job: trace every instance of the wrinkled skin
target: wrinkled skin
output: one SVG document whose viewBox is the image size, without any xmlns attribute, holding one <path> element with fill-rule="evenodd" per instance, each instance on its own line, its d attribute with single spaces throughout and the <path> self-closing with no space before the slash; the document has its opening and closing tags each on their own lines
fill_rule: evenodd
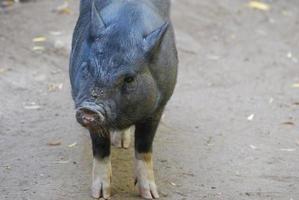
<svg viewBox="0 0 299 200">
<path fill-rule="evenodd" d="M 165 106 L 173 92 L 177 75 L 177 56 L 172 25 L 169 18 L 170 1 L 166 0 L 133 0 L 129 1 L 117 0 L 81 0 L 80 15 L 74 32 L 70 64 L 70 77 L 72 89 L 72 94 L 77 112 L 76 117 L 78 122 L 89 130 L 93 143 L 94 157 L 100 160 L 105 159 L 110 155 L 108 135 L 110 130 L 123 130 L 135 124 L 135 145 L 136 155 L 143 153 L 151 153 L 153 139 L 161 116 Z M 156 198 L 148 193 L 140 196 Z M 146 179 L 140 182 L 146 183 Z M 148 191 L 156 193 L 156 191 Z"/>
</svg>

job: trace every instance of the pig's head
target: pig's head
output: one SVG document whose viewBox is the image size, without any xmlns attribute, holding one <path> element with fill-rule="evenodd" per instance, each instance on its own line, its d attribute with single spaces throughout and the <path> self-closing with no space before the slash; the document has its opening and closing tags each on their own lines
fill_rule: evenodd
<svg viewBox="0 0 299 200">
<path fill-rule="evenodd" d="M 90 29 L 90 33 L 88 41 L 87 55 L 80 67 L 76 79 L 79 83 L 77 94 L 75 98 L 77 113 L 77 119 L 79 123 L 88 128 L 98 127 L 96 126 L 118 129 L 126 128 L 139 120 L 141 120 L 155 111 L 159 105 L 160 95 L 155 79 L 150 70 L 150 66 L 155 52 L 159 46 L 162 38 L 168 27 L 168 23 L 166 23 L 155 30 L 146 34 L 136 28 L 127 27 L 127 22 L 120 19 L 115 23 L 110 23 L 107 26 L 93 3 L 92 7 Z"/>
</svg>

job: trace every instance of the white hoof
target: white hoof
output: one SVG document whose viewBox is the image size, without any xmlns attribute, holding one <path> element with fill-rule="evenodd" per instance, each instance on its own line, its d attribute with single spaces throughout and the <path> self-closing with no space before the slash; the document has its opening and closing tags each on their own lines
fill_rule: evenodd
<svg viewBox="0 0 299 200">
<path fill-rule="evenodd" d="M 92 182 L 91 193 L 92 197 L 98 199 L 98 198 L 105 199 L 110 199 L 111 195 L 111 180 L 112 172 L 111 163 L 110 159 L 106 158 L 108 159 L 99 160 L 95 157 L 93 163 L 92 178 Z"/>
<path fill-rule="evenodd" d="M 125 148 L 125 149 L 129 148 L 131 141 L 131 136 L 132 128 L 129 128 L 123 131 L 112 131 L 111 134 L 111 141 L 112 145 L 118 148 Z"/>
<path fill-rule="evenodd" d="M 158 199 L 159 197 L 158 191 L 155 182 L 154 175 L 152 158 L 151 154 L 138 154 L 135 159 L 135 182 L 138 190 L 141 197 L 145 199 Z"/>
</svg>

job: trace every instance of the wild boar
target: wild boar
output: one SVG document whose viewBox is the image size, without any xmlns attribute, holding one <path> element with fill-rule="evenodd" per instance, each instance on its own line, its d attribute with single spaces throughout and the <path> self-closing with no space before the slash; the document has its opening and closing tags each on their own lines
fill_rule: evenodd
<svg viewBox="0 0 299 200">
<path fill-rule="evenodd" d="M 73 99 L 75 103 L 77 121 L 89 130 L 93 148 L 92 197 L 108 199 L 111 195 L 111 171 L 110 151 L 111 141 L 110 132 L 118 131 L 122 132 L 133 126 L 135 127 L 135 182 L 141 196 L 146 199 L 155 199 L 159 197 L 155 181 L 153 168 L 152 147 L 155 134 L 163 111 L 174 90 L 177 78 L 177 69 L 178 61 L 173 28 L 170 18 L 170 0 L 80 0 L 80 14 L 74 31 L 73 38 L 69 72 Z M 119 136 L 114 138 L 123 139 L 128 138 Z"/>
</svg>

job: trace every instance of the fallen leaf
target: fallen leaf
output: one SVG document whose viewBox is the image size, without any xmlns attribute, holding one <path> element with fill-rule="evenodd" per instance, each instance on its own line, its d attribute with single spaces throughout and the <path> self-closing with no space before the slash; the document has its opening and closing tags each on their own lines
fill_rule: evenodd
<svg viewBox="0 0 299 200">
<path fill-rule="evenodd" d="M 7 169 L 11 169 L 11 167 L 7 165 L 3 165 L 1 166 L 0 167 L 2 167 Z"/>
<path fill-rule="evenodd" d="M 69 7 L 69 6 L 68 2 L 63 2 L 65 3 L 61 5 L 56 8 L 55 11 L 60 14 L 71 14 L 72 11 L 71 10 Z"/>
<path fill-rule="evenodd" d="M 73 11 L 69 8 L 65 8 L 59 11 L 61 12 L 58 13 L 63 14 L 71 14 L 72 12 Z"/>
<path fill-rule="evenodd" d="M 38 105 L 34 102 L 32 102 L 23 106 L 25 107 L 23 108 L 30 110 L 36 110 L 41 108 L 42 107 Z"/>
<path fill-rule="evenodd" d="M 36 42 L 45 42 L 47 40 L 46 37 L 42 36 L 38 37 L 33 38 L 33 40 L 31 41 Z"/>
<path fill-rule="evenodd" d="M 285 122 L 281 124 L 293 126 L 296 124 L 293 122 L 292 122 L 288 121 L 290 122 Z"/>
<path fill-rule="evenodd" d="M 49 146 L 57 146 L 61 145 L 61 141 L 51 141 L 47 143 Z"/>
<path fill-rule="evenodd" d="M 291 12 L 287 10 L 283 10 L 281 13 L 282 15 L 287 16 L 292 16 L 292 13 Z"/>
<path fill-rule="evenodd" d="M 254 119 L 255 115 L 256 114 L 252 114 L 250 115 L 246 118 L 250 121 L 252 121 Z"/>
<path fill-rule="evenodd" d="M 62 35 L 62 32 L 58 31 L 50 31 L 49 33 L 54 36 L 58 36 Z"/>
<path fill-rule="evenodd" d="M 208 55 L 206 56 L 208 60 L 212 60 L 216 61 L 220 59 L 220 56 L 214 55 Z"/>
<path fill-rule="evenodd" d="M 2 74 L 6 72 L 7 71 L 9 70 L 6 68 L 0 68 L 0 74 Z"/>
<path fill-rule="evenodd" d="M 163 197 L 167 197 L 168 195 L 169 194 L 163 191 L 160 191 L 160 193 L 161 193 Z"/>
<path fill-rule="evenodd" d="M 54 48 L 57 49 L 62 49 L 65 45 L 65 43 L 60 40 L 56 40 L 54 44 Z"/>
<path fill-rule="evenodd" d="M 73 143 L 68 145 L 69 148 L 72 148 L 76 146 L 78 144 L 75 142 Z"/>
<path fill-rule="evenodd" d="M 192 173 L 182 173 L 182 174 L 188 176 L 193 177 L 196 176 Z"/>
<path fill-rule="evenodd" d="M 298 63 L 298 59 L 297 58 L 293 56 L 292 52 L 288 52 L 287 54 L 287 58 L 291 59 L 294 63 Z"/>
<path fill-rule="evenodd" d="M 266 11 L 270 10 L 270 5 L 267 4 L 262 2 L 256 1 L 252 1 L 248 3 L 248 6 L 253 9 L 261 10 Z"/>
<path fill-rule="evenodd" d="M 31 110 L 35 110 L 40 109 L 40 106 L 38 105 L 31 105 L 27 106 L 24 106 L 25 109 Z"/>
<path fill-rule="evenodd" d="M 294 88 L 299 88 L 299 83 L 295 83 L 291 86 Z"/>
<path fill-rule="evenodd" d="M 175 183 L 171 182 L 169 183 L 173 186 L 177 186 Z"/>
<path fill-rule="evenodd" d="M 296 149 L 290 148 L 283 148 L 279 150 L 281 151 L 292 152 L 296 151 Z"/>
<path fill-rule="evenodd" d="M 5 0 L 1 2 L 0 0 L 1 3 L 0 6 L 4 7 L 8 7 L 13 5 L 14 3 L 14 1 L 10 0 Z"/>
<path fill-rule="evenodd" d="M 44 51 L 45 49 L 45 47 L 41 46 L 34 46 L 32 50 L 35 51 Z"/>
<path fill-rule="evenodd" d="M 49 84 L 48 87 L 48 91 L 53 92 L 54 91 L 61 90 L 63 87 L 63 83 L 58 83 L 60 84 Z"/>
<path fill-rule="evenodd" d="M 66 164 L 70 162 L 69 160 L 60 160 L 62 161 L 53 162 L 56 164 Z"/>
</svg>

